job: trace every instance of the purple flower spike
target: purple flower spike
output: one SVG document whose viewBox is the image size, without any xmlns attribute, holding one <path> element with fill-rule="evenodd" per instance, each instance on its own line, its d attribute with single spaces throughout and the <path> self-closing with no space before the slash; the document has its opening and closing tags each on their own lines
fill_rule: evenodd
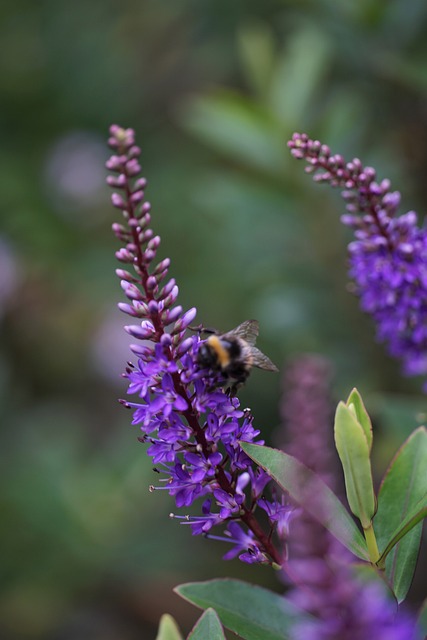
<svg viewBox="0 0 427 640">
<path fill-rule="evenodd" d="M 416 625 L 409 615 L 401 612 L 397 614 L 395 605 L 386 595 L 384 587 L 377 584 L 363 584 L 356 580 L 349 565 L 329 557 L 316 566 L 312 558 L 304 567 L 304 578 L 291 597 L 298 606 L 312 613 L 313 617 L 295 625 L 291 636 L 292 640 L 364 640 L 370 638 L 377 640 L 416 640 L 420 637 L 416 630 Z"/>
<path fill-rule="evenodd" d="M 114 175 L 108 177 L 107 183 L 116 190 L 112 197 L 112 205 L 121 211 L 124 221 L 113 225 L 113 232 L 123 246 L 116 254 L 118 260 L 129 265 L 116 271 L 128 302 L 119 304 L 120 311 L 132 317 L 132 323 L 124 328 L 140 344 L 132 344 L 131 349 L 138 359 L 136 364 L 128 365 L 125 376 L 129 382 L 128 393 L 136 398 L 134 402 L 122 401 L 125 406 L 133 410 L 133 424 L 139 425 L 142 433 L 140 440 L 148 445 L 148 452 L 162 477 L 159 486 L 150 488 L 165 490 L 174 497 L 177 507 L 190 507 L 197 498 L 205 497 L 200 516 L 173 516 L 190 525 L 193 533 L 224 540 L 235 545 L 226 557 L 238 555 L 245 562 L 279 563 L 285 553 L 276 546 L 285 544 L 285 539 L 278 539 L 277 531 L 283 532 L 287 513 L 293 509 L 284 502 L 267 508 L 265 503 L 258 502 L 270 478 L 256 468 L 240 447 L 239 440 L 255 442 L 259 432 L 253 425 L 250 412 L 241 410 L 238 398 L 227 395 L 219 385 L 219 375 L 212 373 L 206 378 L 197 365 L 197 356 L 201 337 L 197 332 L 187 336 L 187 330 L 197 314 L 195 307 L 186 311 L 177 303 L 178 289 L 174 279 L 168 279 L 169 259 L 156 260 L 161 238 L 151 230 L 150 204 L 144 200 L 145 179 L 138 177 L 140 149 L 135 146 L 134 131 L 113 125 L 110 130 L 109 142 L 115 153 L 107 163 L 107 167 Z M 210 533 L 213 527 L 225 528 L 225 536 L 219 537 Z M 263 523 L 267 519 L 267 526 L 258 522 L 259 508 L 263 510 Z"/>
<path fill-rule="evenodd" d="M 357 580 L 350 554 L 338 541 L 303 508 L 289 521 L 278 507 L 263 500 L 263 508 L 282 519 L 284 515 L 284 527 L 289 526 L 289 553 L 286 579 L 291 578 L 293 584 L 287 595 L 296 605 L 311 614 L 312 618 L 297 621 L 289 636 L 294 640 L 408 640 L 415 640 L 415 622 L 407 616 L 398 615 L 395 603 L 387 596 L 383 586 L 376 583 L 362 583 Z M 330 418 L 329 381 L 332 373 L 330 365 L 321 357 L 307 354 L 294 360 L 289 366 L 284 381 L 284 393 L 282 407 L 283 422 L 287 428 L 291 452 L 332 486 L 336 483 L 331 471 L 331 452 L 327 437 L 330 433 Z M 319 506 L 319 497 L 314 494 L 306 498 Z"/>
<path fill-rule="evenodd" d="M 349 246 L 349 273 L 356 285 L 355 290 L 360 298 L 361 308 L 373 317 L 377 327 L 377 340 L 386 343 L 389 353 L 403 362 L 403 374 L 410 376 L 427 375 L 427 228 L 417 226 L 417 216 L 413 211 L 396 218 L 397 211 L 400 201 L 400 193 L 391 191 L 389 180 L 377 181 L 375 169 L 364 167 L 358 158 L 346 163 L 341 156 L 332 156 L 328 147 L 310 139 L 306 134 L 295 133 L 288 143 L 293 157 L 307 161 L 307 169 L 317 182 L 326 182 L 341 189 L 348 213 L 341 217 L 342 222 L 354 230 L 355 239 Z"/>
</svg>

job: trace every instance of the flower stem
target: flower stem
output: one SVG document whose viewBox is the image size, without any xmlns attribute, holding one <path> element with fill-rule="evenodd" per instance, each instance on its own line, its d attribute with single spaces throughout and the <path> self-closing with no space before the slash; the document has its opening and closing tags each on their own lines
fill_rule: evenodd
<svg viewBox="0 0 427 640">
<path fill-rule="evenodd" d="M 379 559 L 380 555 L 377 544 L 372 522 L 371 522 L 370 526 L 364 530 L 364 534 L 367 544 L 370 561 L 375 564 Z"/>
</svg>

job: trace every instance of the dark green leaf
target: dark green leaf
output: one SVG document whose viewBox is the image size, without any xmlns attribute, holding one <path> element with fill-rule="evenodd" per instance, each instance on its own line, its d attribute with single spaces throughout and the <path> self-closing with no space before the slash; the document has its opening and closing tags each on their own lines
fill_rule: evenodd
<svg viewBox="0 0 427 640">
<path fill-rule="evenodd" d="M 404 600 L 412 580 L 419 549 L 422 524 L 417 524 L 425 515 L 427 503 L 427 430 L 423 427 L 419 427 L 402 446 L 394 458 L 382 481 L 378 496 L 378 510 L 374 520 L 374 525 L 379 547 L 383 557 L 387 556 L 386 563 L 386 572 L 399 602 Z"/>
<path fill-rule="evenodd" d="M 295 458 L 279 450 L 241 442 L 242 449 L 258 464 L 267 471 L 276 482 L 298 503 L 323 525 L 355 555 L 364 560 L 368 559 L 368 555 L 365 540 L 348 512 L 336 496 L 320 477 Z M 313 501 L 313 496 L 317 497 Z"/>
<path fill-rule="evenodd" d="M 360 520 L 364 529 L 369 527 L 376 508 L 376 501 L 373 486 L 369 444 L 365 429 L 358 421 L 356 415 L 356 408 L 351 403 L 348 407 L 341 401 L 337 408 L 335 418 L 335 441 L 344 472 L 347 497 L 351 510 Z"/>
<path fill-rule="evenodd" d="M 285 640 L 290 637 L 289 632 L 291 626 L 300 612 L 284 597 L 260 587 L 236 580 L 226 579 L 218 579 L 210 581 L 197 583 L 189 583 L 179 586 L 175 590 L 180 596 L 201 608 L 213 607 L 221 620 L 222 624 L 246 640 Z"/>
<path fill-rule="evenodd" d="M 427 517 L 427 493 L 410 511 L 392 534 L 388 543 L 381 555 L 379 563 L 381 564 L 391 551 L 401 540 L 407 536 L 409 532 L 425 518 Z"/>
<path fill-rule="evenodd" d="M 238 35 L 238 40 L 240 55 L 243 65 L 243 69 L 249 83 L 253 88 L 261 97 L 265 95 L 271 79 L 275 56 L 274 48 L 275 44 L 273 31 L 270 26 L 265 23 L 252 21 L 243 25 Z"/>
<path fill-rule="evenodd" d="M 312 103 L 314 95 L 328 67 L 331 50 L 330 45 L 321 30 L 312 25 L 294 31 L 287 41 L 286 51 L 278 58 L 271 85 L 270 98 L 271 109 L 285 126 L 291 130 L 297 127 L 301 121 L 302 114 L 307 113 Z"/>
<path fill-rule="evenodd" d="M 188 636 L 188 640 L 225 640 L 225 638 L 221 624 L 217 614 L 212 608 L 208 608 L 200 618 L 193 629 Z"/>
<path fill-rule="evenodd" d="M 208 97 L 198 98 L 190 104 L 183 117 L 183 123 L 186 128 L 232 159 L 265 171 L 278 172 L 286 160 L 284 145 L 273 118 L 270 113 L 255 105 L 250 101 L 239 95 L 224 91 Z"/>
<path fill-rule="evenodd" d="M 176 622 L 172 616 L 168 614 L 164 614 L 161 618 L 158 633 L 155 640 L 183 640 L 183 637 L 180 632 Z"/>
</svg>

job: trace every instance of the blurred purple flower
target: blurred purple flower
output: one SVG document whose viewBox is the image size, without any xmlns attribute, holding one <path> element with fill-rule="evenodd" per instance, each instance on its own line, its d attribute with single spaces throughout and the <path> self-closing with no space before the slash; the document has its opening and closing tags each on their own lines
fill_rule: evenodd
<svg viewBox="0 0 427 640">
<path fill-rule="evenodd" d="M 65 134 L 55 141 L 48 153 L 45 165 L 45 171 L 49 197 L 53 199 L 55 211 L 59 212 L 73 221 L 85 226 L 96 224 L 102 215 L 104 218 L 103 207 L 97 205 L 103 204 L 105 187 L 102 165 L 105 160 L 105 150 L 102 138 L 90 131 L 70 131 Z M 90 208 L 92 215 L 87 215 Z"/>
<path fill-rule="evenodd" d="M 22 269 L 17 256 L 7 241 L 2 237 L 0 237 L 0 318 L 3 316 L 12 300 L 17 294 L 22 278 Z"/>
<path fill-rule="evenodd" d="M 283 391 L 281 406 L 282 428 L 275 434 L 278 445 L 294 456 L 319 475 L 333 488 L 336 482 L 333 474 L 336 455 L 334 447 L 332 425 L 333 419 L 332 401 L 330 395 L 330 387 L 332 375 L 332 366 L 328 360 L 320 355 L 310 354 L 303 354 L 294 358 L 286 366 L 282 385 Z"/>
<path fill-rule="evenodd" d="M 121 401 L 127 407 L 133 409 L 133 424 L 138 424 L 142 432 L 141 441 L 149 444 L 148 453 L 152 457 L 158 472 L 164 475 L 159 486 L 150 489 L 164 489 L 174 496 L 177 507 L 189 507 L 199 497 L 206 497 L 200 515 L 175 516 L 191 526 L 194 534 L 202 534 L 229 542 L 235 545 L 225 557 L 239 556 L 245 562 L 280 562 L 281 556 L 273 541 L 273 533 L 285 529 L 280 524 L 292 507 L 281 502 L 277 506 L 272 502 L 266 514 L 271 512 L 267 532 L 259 523 L 255 512 L 258 507 L 257 501 L 269 480 L 264 472 L 257 472 L 239 445 L 239 440 L 255 442 L 260 430 L 254 429 L 251 411 L 241 409 L 238 399 L 227 394 L 218 386 L 219 376 L 198 369 L 197 356 L 201 339 L 198 332 L 186 338 L 187 329 L 197 315 L 194 308 L 185 312 L 177 303 L 178 287 L 173 279 L 168 279 L 169 258 L 156 263 L 156 253 L 161 241 L 150 228 L 150 205 L 145 199 L 146 179 L 138 177 L 140 149 L 136 146 L 133 130 L 111 126 L 109 143 L 116 153 L 106 163 L 111 173 L 106 182 L 116 190 L 111 203 L 123 213 L 124 224 L 113 223 L 113 231 L 124 246 L 115 255 L 124 266 L 116 271 L 129 302 L 119 304 L 119 308 L 132 318 L 133 323 L 125 327 L 127 333 L 139 341 L 130 347 L 138 359 L 137 365 L 129 364 L 125 375 L 129 382 L 128 393 L 136 397 L 135 401 Z M 208 532 L 217 525 L 226 526 L 226 535 L 220 538 Z"/>
<path fill-rule="evenodd" d="M 292 640 L 364 640 L 371 638 L 378 640 L 414 640 L 418 638 L 415 624 L 409 615 L 397 611 L 396 603 L 387 597 L 385 587 L 378 582 L 362 583 L 353 575 L 349 561 L 345 562 L 343 556 L 338 562 L 330 552 L 316 564 L 314 557 L 306 562 L 303 569 L 299 572 L 300 584 L 291 592 L 290 597 L 298 606 L 311 613 L 315 617 L 298 622 L 293 629 Z"/>
<path fill-rule="evenodd" d="M 114 308 L 106 310 L 101 316 L 99 324 L 96 326 L 91 341 L 91 361 L 93 366 L 97 373 L 101 375 L 110 383 L 117 385 L 120 375 L 123 370 L 123 353 L 128 347 L 129 342 L 127 336 L 123 331 L 123 324 L 122 319 Z"/>
<path fill-rule="evenodd" d="M 287 595 L 296 605 L 312 614 L 313 618 L 300 620 L 293 629 L 292 640 L 364 640 L 371 638 L 378 640 L 415 640 L 413 621 L 407 617 L 401 618 L 396 617 L 396 604 L 388 600 L 382 587 L 378 584 L 361 584 L 352 572 L 350 554 L 333 538 L 329 532 L 309 515 L 305 509 L 301 509 L 299 514 L 292 518 L 289 534 L 289 557 L 285 567 L 287 581 L 293 583 Z M 331 409 L 329 390 L 331 368 L 328 362 L 319 356 L 305 355 L 293 360 L 285 373 L 282 412 L 284 424 L 288 429 L 289 448 L 295 456 L 319 475 L 333 487 L 337 483 L 331 471 L 332 430 Z M 318 496 L 309 497 L 319 509 Z"/>
<path fill-rule="evenodd" d="M 417 215 L 413 210 L 396 218 L 396 214 L 400 201 L 400 192 L 392 192 L 389 180 L 376 181 L 376 171 L 370 167 L 364 167 L 358 158 L 346 163 L 341 155 L 332 155 L 329 148 L 318 141 L 313 141 L 305 134 L 295 133 L 288 145 L 294 158 L 305 160 L 308 164 L 306 171 L 318 182 L 324 182 L 341 189 L 348 213 L 342 216 L 342 222 L 354 230 L 355 239 L 349 246 L 350 275 L 355 281 L 355 291 L 360 297 L 362 309 L 373 316 L 377 327 L 377 339 L 386 343 L 390 355 L 402 360 L 404 375 L 427 375 L 427 228 L 417 226 Z"/>
</svg>

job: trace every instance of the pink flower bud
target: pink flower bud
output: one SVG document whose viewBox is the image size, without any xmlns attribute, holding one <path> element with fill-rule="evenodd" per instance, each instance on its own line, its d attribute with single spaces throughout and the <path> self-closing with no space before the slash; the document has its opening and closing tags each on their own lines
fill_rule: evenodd
<svg viewBox="0 0 427 640">
<path fill-rule="evenodd" d="M 124 210 L 128 207 L 127 206 L 123 198 L 120 194 L 114 192 L 111 196 L 111 201 L 114 207 Z"/>
<path fill-rule="evenodd" d="M 176 321 L 181 314 L 182 312 L 182 307 L 179 305 L 169 310 L 166 310 L 164 314 L 164 322 L 166 326 Z"/>
<path fill-rule="evenodd" d="M 119 262 L 126 263 L 133 263 L 135 257 L 124 248 L 119 249 L 115 254 L 116 258 Z"/>
<path fill-rule="evenodd" d="M 144 298 L 142 294 L 138 288 L 133 284 L 132 284 L 125 280 L 122 280 L 120 284 L 127 297 L 131 300 L 143 300 Z"/>
<path fill-rule="evenodd" d="M 138 314 L 134 307 L 130 305 L 127 303 L 119 302 L 117 306 L 118 306 L 119 310 L 133 317 L 138 317 Z"/>
<path fill-rule="evenodd" d="M 155 277 L 153 276 L 148 276 L 146 284 L 147 290 L 151 291 L 157 288 L 157 282 Z"/>
<path fill-rule="evenodd" d="M 151 316 L 155 316 L 157 315 L 159 311 L 159 307 L 158 304 L 155 300 L 151 300 L 148 304 L 148 309 Z"/>
</svg>

